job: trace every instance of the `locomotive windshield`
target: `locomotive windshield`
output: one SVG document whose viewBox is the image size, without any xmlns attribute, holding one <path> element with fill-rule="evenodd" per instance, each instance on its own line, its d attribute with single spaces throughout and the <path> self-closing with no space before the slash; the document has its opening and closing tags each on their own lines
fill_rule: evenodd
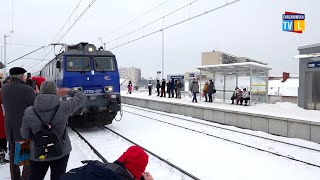
<svg viewBox="0 0 320 180">
<path fill-rule="evenodd" d="M 89 57 L 67 57 L 67 71 L 72 71 L 79 72 L 86 71 L 90 71 L 91 69 L 90 65 L 90 61 Z"/>
<path fill-rule="evenodd" d="M 94 57 L 94 65 L 95 71 L 115 71 L 116 69 L 115 63 L 113 57 Z"/>
</svg>

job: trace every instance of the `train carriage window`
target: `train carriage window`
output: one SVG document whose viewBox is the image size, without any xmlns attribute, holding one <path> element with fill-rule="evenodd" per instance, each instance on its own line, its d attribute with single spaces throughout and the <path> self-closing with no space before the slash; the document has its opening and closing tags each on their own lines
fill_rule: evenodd
<svg viewBox="0 0 320 180">
<path fill-rule="evenodd" d="M 96 71 L 115 71 L 116 69 L 115 62 L 113 57 L 94 57 L 94 66 Z"/>
<path fill-rule="evenodd" d="M 67 57 L 67 71 L 74 71 L 78 72 L 85 71 L 89 71 L 91 70 L 90 65 L 90 61 L 89 57 Z"/>
</svg>

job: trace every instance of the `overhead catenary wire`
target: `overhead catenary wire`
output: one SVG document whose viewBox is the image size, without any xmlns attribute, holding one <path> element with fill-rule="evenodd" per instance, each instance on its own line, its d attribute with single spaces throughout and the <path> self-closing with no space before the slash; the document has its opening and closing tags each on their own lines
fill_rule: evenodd
<svg viewBox="0 0 320 180">
<path fill-rule="evenodd" d="M 69 32 L 84 15 L 92 6 L 96 1 L 97 0 L 92 0 L 89 4 L 82 12 L 75 20 L 72 24 L 66 31 L 59 39 L 57 42 L 57 43 L 61 42 L 61 41 Z M 45 55 L 42 59 L 44 60 L 42 61 L 41 61 L 35 64 L 31 65 L 32 67 L 37 66 L 43 62 L 45 62 L 48 60 L 45 60 L 50 53 L 52 52 L 53 48 L 51 48 L 51 50 L 47 53 Z M 48 47 L 51 45 L 46 46 Z"/>
<path fill-rule="evenodd" d="M 168 29 L 186 22 L 202 16 L 210 13 L 223 8 L 231 5 L 240 1 L 241 0 L 235 0 L 231 2 L 228 2 L 225 4 L 214 8 L 199 14 L 188 18 L 186 19 L 173 24 L 165 27 L 161 27 L 161 28 L 148 34 L 144 35 L 132 40 L 129 40 L 126 42 L 108 49 L 108 50 L 112 50 L 125 45 L 136 41 L 152 35 L 162 31 Z M 161 20 L 159 19 L 164 19 L 164 17 L 162 17 L 137 29 L 132 31 L 129 33 L 119 37 L 113 40 L 108 42 L 109 43 L 110 43 L 127 36 L 134 32 L 144 28 L 145 27 L 155 22 Z M 168 14 L 173 14 L 174 12 L 172 12 Z M 191 3 L 187 4 L 190 5 Z M 174 11 L 176 12 L 177 10 Z"/>
<path fill-rule="evenodd" d="M 111 36 L 113 34 L 117 31 L 118 31 L 131 24 L 134 22 L 135 22 L 142 17 L 150 13 L 155 10 L 164 5 L 168 2 L 170 1 L 168 0 L 165 1 L 154 7 L 153 7 L 145 12 L 145 13 L 142 14 L 137 16 L 138 17 L 133 18 L 133 20 L 129 21 L 129 22 L 119 26 L 119 27 L 116 28 L 106 35 L 102 36 L 102 38 Z M 101 39 L 100 37 L 99 39 Z"/>
<path fill-rule="evenodd" d="M 53 39 L 46 48 L 47 49 L 50 45 L 51 44 L 54 42 L 64 28 L 65 28 L 66 24 L 70 21 L 71 17 L 74 15 L 75 11 L 76 11 L 83 0 L 80 0 L 78 4 L 76 6 L 72 12 L 69 16 L 68 18 L 58 32 Z M 52 52 L 53 48 L 51 48 L 46 54 L 43 59 L 44 59 Z M 62 38 L 60 38 L 58 42 L 60 42 Z M 76 18 L 75 23 L 77 20 Z M 74 24 L 73 22 L 72 26 Z M 65 36 L 64 34 L 63 36 Z"/>
<path fill-rule="evenodd" d="M 146 27 L 160 20 L 162 20 L 167 17 L 187 7 L 193 4 L 198 1 L 201 1 L 199 0 L 195 0 L 187 4 L 182 6 L 175 10 L 165 15 L 150 22 L 138 28 L 131 31 L 130 32 L 116 38 L 110 41 L 107 42 L 110 43 L 127 36 Z"/>
<path fill-rule="evenodd" d="M 79 2 L 72 12 L 69 16 L 65 23 L 63 25 L 60 29 L 59 31 L 53 39 L 50 44 L 54 42 L 54 41 L 65 27 L 67 23 L 68 23 L 75 12 L 76 11 L 83 0 L 80 0 Z"/>
<path fill-rule="evenodd" d="M 7 65 L 12 63 L 20 59 L 33 53 L 45 47 L 46 46 L 43 46 L 41 47 L 26 54 L 18 58 L 7 63 L 5 64 Z"/>
<path fill-rule="evenodd" d="M 76 24 L 84 15 L 96 1 L 97 0 L 92 0 L 85 10 L 78 16 L 74 22 L 68 29 L 61 37 L 57 42 L 58 44 L 68 33 Z"/>
<path fill-rule="evenodd" d="M 8 43 L 6 44 L 14 46 L 19 46 L 32 47 L 43 47 L 39 45 L 23 44 L 9 43 Z"/>
</svg>

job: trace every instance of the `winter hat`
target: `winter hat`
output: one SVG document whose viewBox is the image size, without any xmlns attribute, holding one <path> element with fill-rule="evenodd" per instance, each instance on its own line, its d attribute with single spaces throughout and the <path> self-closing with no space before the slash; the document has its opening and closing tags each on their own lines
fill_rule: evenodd
<svg viewBox="0 0 320 180">
<path fill-rule="evenodd" d="M 24 68 L 18 67 L 14 67 L 9 70 L 10 75 L 18 75 L 23 74 L 27 72 Z"/>
<path fill-rule="evenodd" d="M 145 170 L 148 163 L 148 156 L 144 150 L 141 147 L 137 146 L 132 146 L 128 148 L 126 152 L 125 152 L 119 157 L 118 162 L 122 163 L 129 172 L 133 175 L 135 179 L 140 179 L 142 175 Z"/>
<path fill-rule="evenodd" d="M 49 81 L 45 81 L 41 84 L 40 89 L 40 94 L 55 94 L 56 96 L 57 92 L 57 88 L 55 84 L 53 82 Z"/>
</svg>

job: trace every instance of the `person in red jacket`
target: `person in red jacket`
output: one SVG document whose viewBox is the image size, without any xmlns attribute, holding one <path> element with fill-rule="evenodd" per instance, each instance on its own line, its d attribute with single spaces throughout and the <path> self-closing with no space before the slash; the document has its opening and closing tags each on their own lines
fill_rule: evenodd
<svg viewBox="0 0 320 180">
<path fill-rule="evenodd" d="M 5 159 L 5 154 L 7 150 L 7 144 L 5 131 L 4 124 L 4 116 L 2 107 L 2 103 L 1 92 L 2 83 L 0 81 L 0 105 L 1 103 L 0 112 L 0 164 L 9 162 L 9 161 Z"/>
</svg>

